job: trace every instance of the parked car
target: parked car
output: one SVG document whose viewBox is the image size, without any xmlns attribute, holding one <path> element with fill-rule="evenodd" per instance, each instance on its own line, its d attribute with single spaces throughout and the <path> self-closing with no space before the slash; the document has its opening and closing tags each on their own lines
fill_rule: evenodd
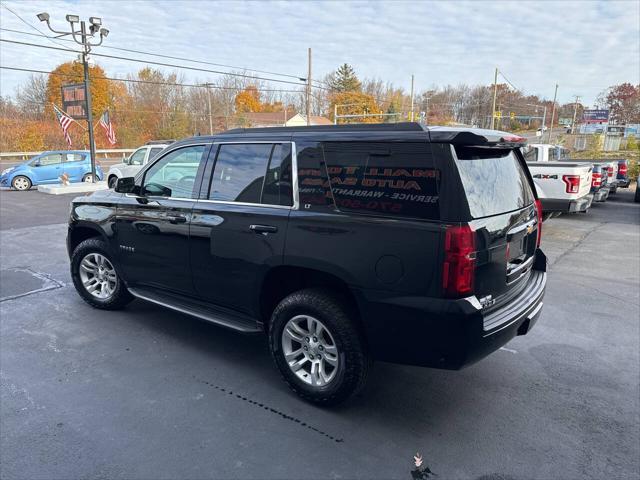
<svg viewBox="0 0 640 480">
<path fill-rule="evenodd" d="M 77 198 L 72 203 L 67 241 L 72 279 L 79 295 L 93 307 L 110 310 L 121 308 L 137 297 L 241 332 L 267 333 L 272 357 L 289 386 L 304 399 L 325 405 L 343 401 L 363 387 L 372 359 L 455 370 L 481 359 L 513 338 L 528 333 L 540 315 L 546 283 L 546 258 L 541 249 L 541 210 L 532 180 L 519 149 L 524 139 L 504 132 L 402 123 L 394 124 L 238 129 L 211 136 L 190 138 L 171 145 L 133 177 L 119 179 L 115 189 Z"/>
<path fill-rule="evenodd" d="M 69 182 L 84 182 L 91 181 L 91 163 L 89 151 L 47 151 L 36 156 L 27 161 L 6 169 L 0 175 L 0 186 L 9 187 L 22 191 L 29 190 L 32 186 L 61 183 L 60 177 L 65 173 L 69 176 Z M 98 180 L 103 180 L 103 172 L 99 164 L 96 164 L 96 175 Z"/>
<path fill-rule="evenodd" d="M 111 166 L 107 173 L 107 179 L 109 188 L 114 188 L 118 178 L 131 177 L 135 176 L 140 170 L 145 165 L 175 140 L 163 140 L 161 141 L 151 141 L 136 150 L 126 159 L 121 163 Z"/>
<path fill-rule="evenodd" d="M 592 176 L 592 183 L 591 192 L 590 192 L 593 196 L 593 202 L 605 202 L 609 195 L 609 189 L 607 185 L 608 181 L 607 169 L 601 165 L 595 164 L 597 165 L 593 165 Z"/>
<path fill-rule="evenodd" d="M 634 200 L 636 203 L 640 203 L 640 176 L 638 176 L 636 180 L 636 187 L 634 196 Z"/>
</svg>

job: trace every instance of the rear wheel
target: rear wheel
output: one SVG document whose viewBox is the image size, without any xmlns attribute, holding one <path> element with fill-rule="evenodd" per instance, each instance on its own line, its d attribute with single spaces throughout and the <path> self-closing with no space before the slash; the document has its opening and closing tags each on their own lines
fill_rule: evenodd
<svg viewBox="0 0 640 480">
<path fill-rule="evenodd" d="M 371 362 L 366 349 L 365 341 L 355 320 L 355 314 L 348 304 L 329 291 L 321 289 L 307 289 L 293 293 L 280 302 L 272 314 L 269 335 L 271 352 L 275 362 L 288 385 L 297 394 L 306 400 L 323 405 L 330 405 L 342 402 L 356 394 L 364 385 Z"/>
<path fill-rule="evenodd" d="M 89 183 L 94 183 L 93 179 L 93 175 L 90 173 L 86 173 L 82 178 L 82 182 Z"/>
<path fill-rule="evenodd" d="M 32 187 L 32 183 L 29 178 L 25 176 L 20 175 L 13 178 L 12 182 L 12 186 L 15 190 L 24 191 L 28 190 Z"/>
<path fill-rule="evenodd" d="M 108 186 L 110 189 L 114 189 L 117 183 L 118 178 L 115 176 L 113 176 L 109 178 L 108 182 Z"/>
<path fill-rule="evenodd" d="M 76 248 L 71 257 L 71 274 L 74 285 L 78 293 L 87 303 L 96 308 L 111 310 L 120 309 L 132 301 L 133 297 L 128 291 L 124 283 L 117 273 L 109 251 L 105 242 L 97 238 L 90 238 L 80 243 Z"/>
</svg>

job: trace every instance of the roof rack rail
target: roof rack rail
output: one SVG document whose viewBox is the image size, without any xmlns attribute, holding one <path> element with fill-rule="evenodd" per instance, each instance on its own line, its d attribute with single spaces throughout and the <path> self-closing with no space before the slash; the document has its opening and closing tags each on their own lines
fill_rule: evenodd
<svg viewBox="0 0 640 480">
<path fill-rule="evenodd" d="M 423 125 L 415 122 L 404 122 L 400 123 L 361 124 L 322 125 L 310 126 L 280 127 L 237 128 L 221 132 L 221 134 L 261 133 L 292 132 L 319 131 L 352 131 L 356 130 L 373 131 L 386 131 L 390 132 L 405 131 L 424 131 Z"/>
</svg>

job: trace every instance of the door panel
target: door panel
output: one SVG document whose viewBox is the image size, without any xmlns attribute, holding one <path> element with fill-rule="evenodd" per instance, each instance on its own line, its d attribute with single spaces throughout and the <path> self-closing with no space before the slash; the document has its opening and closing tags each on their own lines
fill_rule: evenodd
<svg viewBox="0 0 640 480">
<path fill-rule="evenodd" d="M 129 285 L 145 285 L 187 294 L 193 292 L 190 272 L 188 251 L 189 225 L 193 200 L 155 197 L 147 198 L 143 197 L 125 196 L 118 206 L 116 225 L 117 253 L 125 279 Z"/>
<path fill-rule="evenodd" d="M 282 263 L 288 218 L 290 210 L 286 208 L 229 204 L 204 201 L 198 201 L 193 210 L 191 220 L 191 260 L 195 289 L 202 298 L 213 303 L 247 313 L 253 313 L 256 307 L 255 303 L 256 299 L 255 292 L 259 289 L 265 274 L 272 267 Z M 267 231 L 260 231 L 260 227 L 267 227 Z"/>
<path fill-rule="evenodd" d="M 56 153 L 42 156 L 38 159 L 40 163 L 39 167 L 34 165 L 35 162 L 32 162 L 34 174 L 36 182 L 41 184 L 48 183 L 58 183 L 61 170 L 62 154 Z"/>
<path fill-rule="evenodd" d="M 85 172 L 85 167 L 87 164 L 85 155 L 73 153 L 68 153 L 63 155 L 63 161 L 60 174 L 67 173 L 71 182 L 80 182 Z M 89 163 L 89 171 L 90 169 L 90 161 Z"/>
<path fill-rule="evenodd" d="M 190 242 L 192 271 L 195 290 L 205 301 L 248 314 L 258 314 L 257 295 L 265 275 L 269 269 L 282 263 L 289 214 L 293 205 L 292 190 L 292 151 L 290 142 L 247 142 L 243 144 L 222 144 L 214 145 L 200 196 L 193 209 L 191 223 Z"/>
<path fill-rule="evenodd" d="M 207 145 L 191 145 L 177 148 L 166 153 L 145 171 L 141 183 L 139 195 L 126 195 L 118 206 L 116 224 L 116 244 L 114 248 L 118 253 L 121 268 L 128 285 L 142 285 L 188 295 L 194 295 L 189 258 L 189 227 L 196 189 L 194 182 L 202 170 L 208 149 Z"/>
</svg>

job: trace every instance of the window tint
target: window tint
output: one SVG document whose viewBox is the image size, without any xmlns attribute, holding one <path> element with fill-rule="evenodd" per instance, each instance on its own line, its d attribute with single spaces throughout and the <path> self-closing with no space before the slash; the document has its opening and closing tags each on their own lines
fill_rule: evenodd
<svg viewBox="0 0 640 480">
<path fill-rule="evenodd" d="M 263 187 L 261 203 L 264 204 L 289 206 L 293 206 L 292 193 L 293 193 L 292 182 L 291 144 L 274 144 Z"/>
<path fill-rule="evenodd" d="M 537 161 L 537 153 L 538 149 L 534 147 L 529 146 L 524 148 L 523 151 L 524 156 L 526 161 L 529 162 L 533 162 Z"/>
<path fill-rule="evenodd" d="M 132 165 L 142 165 L 146 151 L 146 149 L 145 148 L 141 148 L 134 152 L 129 159 L 129 164 Z"/>
<path fill-rule="evenodd" d="M 209 200 L 232 201 L 248 203 L 260 203 L 263 183 L 265 179 L 265 174 L 273 146 L 272 144 L 222 144 L 219 148 L 210 189 Z"/>
<path fill-rule="evenodd" d="M 149 154 L 149 160 L 151 160 L 159 154 L 163 149 L 164 148 L 151 148 Z"/>
<path fill-rule="evenodd" d="M 146 171 L 144 177 L 144 194 L 149 195 L 171 196 L 177 198 L 191 198 L 195 180 L 205 147 L 201 145 L 181 148 L 173 151 L 161 158 Z"/>
<path fill-rule="evenodd" d="M 39 162 L 41 166 L 60 164 L 62 161 L 62 154 L 50 154 L 41 157 L 38 159 L 36 159 L 36 162 Z"/>
<path fill-rule="evenodd" d="M 457 160 L 455 162 L 465 191 L 472 218 L 478 218 L 494 215 L 520 209 L 533 203 L 534 197 L 528 180 L 513 150 L 508 149 L 456 147 Z"/>
<path fill-rule="evenodd" d="M 296 142 L 297 154 L 298 184 L 298 188 L 300 205 L 305 209 L 313 208 L 314 210 L 325 209 L 333 209 L 333 203 L 326 174 L 326 169 L 323 158 L 323 154 L 321 146 L 316 142 Z"/>
<path fill-rule="evenodd" d="M 331 189 L 337 207 L 342 210 L 385 215 L 402 216 L 438 220 L 440 216 L 439 207 L 439 192 L 440 172 L 434 168 L 430 148 L 425 142 L 398 143 L 364 142 L 328 142 L 323 144 L 324 156 L 330 181 Z"/>
</svg>

